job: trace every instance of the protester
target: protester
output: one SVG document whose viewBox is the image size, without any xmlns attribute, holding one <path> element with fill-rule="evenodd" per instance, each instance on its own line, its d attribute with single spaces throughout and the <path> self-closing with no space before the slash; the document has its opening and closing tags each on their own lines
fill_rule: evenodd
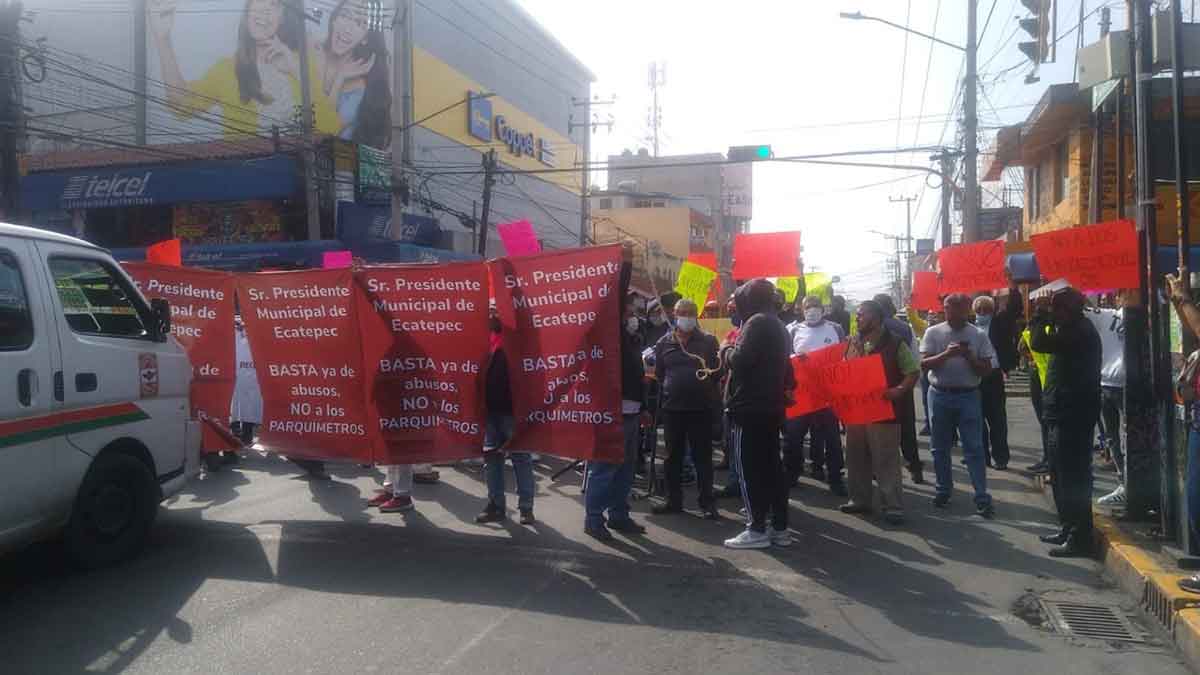
<svg viewBox="0 0 1200 675">
<path fill-rule="evenodd" d="M 1033 351 L 1030 345 L 1031 339 L 1031 331 L 1028 326 L 1022 333 L 1019 348 L 1020 352 L 1028 356 L 1029 362 L 1030 396 L 1042 439 L 1042 453 L 1040 461 L 1025 468 L 1029 473 L 1040 474 L 1050 473 L 1050 465 L 1045 423 L 1043 417 L 1042 394 L 1045 384 L 1049 355 Z"/>
<path fill-rule="evenodd" d="M 647 307 L 648 317 L 648 324 L 643 335 L 643 345 L 650 347 L 654 346 L 658 341 L 672 329 L 674 322 L 674 304 L 680 297 L 677 293 L 671 292 L 662 295 L 658 298 L 651 300 Z"/>
<path fill-rule="evenodd" d="M 775 292 L 776 300 L 776 305 L 778 309 L 778 317 L 782 325 L 786 327 L 801 317 L 802 312 L 797 312 L 797 305 L 802 298 L 796 298 L 794 303 L 789 303 L 785 293 L 782 289 L 776 288 Z"/>
<path fill-rule="evenodd" d="M 533 508 L 536 489 L 530 453 L 511 449 L 506 447 L 513 434 L 515 424 L 508 366 L 502 344 L 502 326 L 494 302 L 489 307 L 490 332 L 489 336 L 491 353 L 485 383 L 486 416 L 484 445 L 488 495 L 488 502 L 484 509 L 474 520 L 478 523 L 502 522 L 506 519 L 506 489 L 504 471 L 504 460 L 507 453 L 513 467 L 518 493 L 518 506 L 521 524 L 528 525 L 535 523 Z"/>
<path fill-rule="evenodd" d="M 846 302 L 844 297 L 839 295 L 833 295 L 831 302 L 831 308 L 829 312 L 829 319 L 841 327 L 843 334 L 850 335 L 850 330 L 851 317 L 846 308 Z"/>
<path fill-rule="evenodd" d="M 1005 382 L 1007 376 L 1017 365 L 1016 334 L 1016 320 L 1022 309 L 1018 289 L 1011 288 L 1003 307 L 997 308 L 994 300 L 986 295 L 975 298 L 973 308 L 976 318 L 976 326 L 985 331 L 996 355 L 998 366 L 982 379 L 980 387 L 984 420 L 983 445 L 986 463 L 998 470 L 1006 470 L 1010 460 Z"/>
<path fill-rule="evenodd" d="M 923 484 L 923 463 L 919 457 L 916 421 L 915 399 L 910 389 L 899 403 L 898 408 L 902 412 L 899 421 L 901 428 L 901 449 L 913 482 L 919 484 Z M 912 349 L 917 349 L 912 328 L 905 322 L 897 318 L 897 311 L 891 296 L 886 294 L 878 294 L 873 299 L 885 313 L 883 323 L 884 329 L 889 331 Z"/>
<path fill-rule="evenodd" d="M 728 465 L 728 472 L 725 486 L 714 494 L 719 498 L 740 498 L 742 494 L 738 460 L 736 460 L 731 433 L 732 429 L 732 420 L 727 411 L 723 411 L 722 416 L 724 444 L 724 463 Z M 732 327 L 722 342 L 721 349 L 735 345 L 740 332 L 741 319 L 737 312 L 735 297 L 731 296 L 727 304 L 726 308 Z M 727 369 L 723 369 L 719 395 L 723 397 L 728 387 L 729 374 Z"/>
<path fill-rule="evenodd" d="M 1119 484 L 1115 490 L 1097 500 L 1097 505 L 1118 508 L 1126 506 L 1126 462 L 1121 439 L 1121 426 L 1124 415 L 1124 390 L 1125 382 L 1123 309 L 1089 310 L 1086 315 L 1096 329 L 1101 340 L 1102 350 L 1101 385 L 1101 421 L 1103 425 L 1105 448 L 1117 471 Z"/>
<path fill-rule="evenodd" d="M 667 455 L 666 466 L 667 502 L 652 508 L 654 514 L 679 513 L 683 511 L 682 480 L 684 457 L 690 447 L 697 474 L 700 509 L 708 519 L 719 519 L 713 496 L 712 430 L 715 378 L 699 379 L 698 369 L 717 369 L 718 340 L 700 329 L 697 318 L 697 306 L 691 299 L 679 299 L 674 308 L 675 328 L 655 344 L 655 375 L 662 393 L 660 405 L 664 427 Z"/>
<path fill-rule="evenodd" d="M 253 357 L 242 318 L 238 315 L 234 317 L 236 371 L 234 392 L 231 403 L 231 418 L 233 422 L 233 428 L 244 447 L 250 447 L 253 442 L 255 429 L 262 421 L 263 401 L 257 378 Z M 237 457 L 236 452 L 229 452 L 227 456 Z"/>
<path fill-rule="evenodd" d="M 905 393 L 910 392 L 917 382 L 920 367 L 909 346 L 883 328 L 883 309 L 874 301 L 866 301 L 859 306 L 857 312 L 858 335 L 851 338 L 846 354 L 847 360 L 877 354 L 881 357 L 888 387 L 883 395 L 892 405 L 894 413 L 892 420 L 868 424 L 847 424 L 846 455 L 851 500 L 839 508 L 844 513 L 868 513 L 873 507 L 872 476 L 878 486 L 884 520 L 893 525 L 901 524 L 904 519 L 902 500 L 900 458 L 900 416 Z"/>
<path fill-rule="evenodd" d="M 784 447 L 785 465 L 789 486 L 797 485 L 799 476 L 804 475 L 804 460 L 803 443 L 806 435 L 811 436 L 810 445 L 811 476 L 816 480 L 827 481 L 831 492 L 836 495 L 846 496 L 846 489 L 842 477 L 844 459 L 839 422 L 832 409 L 827 407 L 786 421 L 784 429 Z M 822 299 L 811 295 L 803 299 L 803 318 L 786 326 L 791 340 L 791 354 L 801 355 L 840 343 L 846 336 L 839 325 L 826 319 Z"/>
<path fill-rule="evenodd" d="M 982 448 L 982 409 L 979 388 L 981 379 L 997 366 L 995 354 L 985 332 L 967 322 L 970 300 L 965 294 L 952 294 L 944 299 L 946 321 L 930 327 L 925 333 L 921 344 L 922 368 L 928 371 L 931 385 L 929 395 L 932 429 L 932 447 L 936 477 L 934 505 L 942 509 L 949 505 L 953 487 L 950 451 L 956 431 L 961 441 L 965 460 L 974 490 L 974 497 L 977 513 L 989 519 L 995 515 L 991 497 L 987 491 L 986 472 Z"/>
<path fill-rule="evenodd" d="M 719 318 L 719 303 L 715 300 L 710 300 L 705 303 L 702 318 L 709 319 Z"/>
<path fill-rule="evenodd" d="M 922 400 L 923 426 L 918 432 L 918 436 L 929 436 L 931 432 L 928 401 L 928 392 L 929 384 L 926 371 L 922 370 L 919 380 Z M 918 345 L 929 325 L 938 321 L 931 321 L 924 317 L 914 308 L 910 305 L 906 310 L 910 326 L 914 333 L 914 338 Z M 923 483 L 923 480 L 913 482 Z"/>
<path fill-rule="evenodd" d="M 781 463 L 779 437 L 785 411 L 793 395 L 795 380 L 788 359 L 789 348 L 787 332 L 778 319 L 773 284 L 761 278 L 745 283 L 735 294 L 738 314 L 743 321 L 737 343 L 723 350 L 723 361 L 730 370 L 725 405 L 732 419 L 732 438 L 748 519 L 746 531 L 724 542 L 727 547 L 740 549 L 790 545 L 791 537 L 788 531 L 788 488 Z M 772 530 L 767 532 L 766 518 L 769 511 L 772 517 Z"/>
<path fill-rule="evenodd" d="M 1185 494 L 1190 542 L 1200 542 L 1200 379 L 1194 379 L 1182 385 L 1191 389 L 1190 420 L 1188 427 Z M 1190 296 L 1186 277 L 1182 271 L 1179 275 L 1166 275 L 1166 283 L 1169 296 L 1181 323 L 1196 338 L 1200 338 L 1200 309 L 1195 305 Z M 1178 584 L 1184 590 L 1194 593 L 1200 593 L 1200 573 L 1180 580 Z"/>
<path fill-rule="evenodd" d="M 1085 300 L 1082 294 L 1070 287 L 1054 294 L 1049 300 L 1040 298 L 1032 321 L 1031 344 L 1033 349 L 1050 355 L 1043 398 L 1043 418 L 1047 427 L 1048 453 L 1050 458 L 1052 491 L 1062 528 L 1057 534 L 1041 536 L 1043 542 L 1057 544 L 1049 553 L 1054 557 L 1087 556 L 1092 550 L 1091 472 L 1093 435 L 1100 409 L 1100 377 L 1102 350 L 1100 338 L 1094 326 L 1083 314 Z"/>
<path fill-rule="evenodd" d="M 367 502 L 369 506 L 377 506 L 382 513 L 392 513 L 412 511 L 415 507 L 411 495 L 413 483 L 413 465 L 386 465 L 382 467 L 385 472 L 383 489 L 377 492 L 376 496 Z"/>
<path fill-rule="evenodd" d="M 639 432 L 647 414 L 642 412 L 645 395 L 645 375 L 641 357 L 639 339 L 632 321 L 633 311 L 626 303 L 622 308 L 622 321 L 620 349 L 621 367 L 622 415 L 624 446 L 624 461 L 620 463 L 593 461 L 587 463 L 587 476 L 585 496 L 585 533 L 600 541 L 613 541 L 612 529 L 627 534 L 644 534 L 646 529 L 630 517 L 629 496 L 634 480 L 634 468 L 638 458 Z M 627 262 L 622 268 L 622 285 L 627 287 L 630 267 Z"/>
</svg>

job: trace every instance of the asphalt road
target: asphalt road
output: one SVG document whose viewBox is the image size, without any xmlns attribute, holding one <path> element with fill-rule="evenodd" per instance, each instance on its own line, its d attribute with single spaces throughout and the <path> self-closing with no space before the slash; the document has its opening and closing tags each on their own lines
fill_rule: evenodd
<svg viewBox="0 0 1200 675">
<path fill-rule="evenodd" d="M 837 512 L 838 500 L 807 479 L 793 494 L 793 548 L 731 552 L 719 544 L 740 530 L 736 502 L 724 502 L 726 520 L 714 523 L 689 515 L 655 517 L 638 501 L 636 517 L 649 526 L 649 534 L 602 546 L 583 535 L 578 478 L 550 482 L 556 459 L 538 466 L 537 525 L 475 526 L 485 491 L 478 470 L 444 468 L 442 485 L 417 487 L 418 511 L 400 515 L 378 514 L 362 505 L 382 477 L 356 467 L 334 468 L 332 483 L 299 480 L 293 466 L 275 458 L 252 457 L 240 467 L 202 478 L 163 508 L 146 554 L 123 567 L 87 574 L 71 572 L 44 546 L 0 560 L 0 673 L 555 673 L 1001 673 L 1005 674 L 1187 673 L 1160 633 L 1138 616 L 1150 642 L 1137 645 L 1068 638 L 1023 619 L 1013 608 L 1037 596 L 1123 606 L 1136 615 L 1133 603 L 1102 580 L 1096 562 L 1050 560 L 1034 535 L 1048 531 L 1051 513 L 1028 479 L 1013 472 L 991 474 L 998 518 L 988 523 L 973 514 L 962 468 L 956 464 L 959 491 L 950 512 L 931 509 L 931 487 L 905 484 L 909 523 L 899 528 Z M 1014 444 L 1030 447 L 1036 440 L 1027 400 L 1012 400 Z M 1033 453 L 1017 449 L 1013 466 L 1029 464 Z"/>
</svg>

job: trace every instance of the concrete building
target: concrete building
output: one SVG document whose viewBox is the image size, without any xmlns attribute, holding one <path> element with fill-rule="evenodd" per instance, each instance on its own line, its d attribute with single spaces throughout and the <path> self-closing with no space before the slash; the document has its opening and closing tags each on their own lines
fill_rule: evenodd
<svg viewBox="0 0 1200 675">
<path fill-rule="evenodd" d="M 591 193 L 592 239 L 598 243 L 628 242 L 634 253 L 634 284 L 646 292 L 661 292 L 674 287 L 680 265 L 692 252 L 712 252 L 715 241 L 715 224 L 713 218 L 690 206 L 695 200 L 677 198 L 668 194 L 610 190 Z"/>
<path fill-rule="evenodd" d="M 707 153 L 653 157 L 643 148 L 634 153 L 628 150 L 619 155 L 609 155 L 608 160 L 608 189 L 638 192 L 667 194 L 679 199 L 694 200 L 689 202 L 697 210 L 715 218 L 721 214 L 722 192 L 721 162 L 725 159 L 721 153 Z M 678 165 L 704 162 L 693 167 Z M 648 165 L 667 165 L 659 167 L 643 168 Z"/>
</svg>

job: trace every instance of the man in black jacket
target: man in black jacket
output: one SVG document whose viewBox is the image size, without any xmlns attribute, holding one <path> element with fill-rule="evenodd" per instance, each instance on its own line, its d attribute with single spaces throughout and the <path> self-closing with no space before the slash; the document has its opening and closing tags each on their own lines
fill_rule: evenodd
<svg viewBox="0 0 1200 675">
<path fill-rule="evenodd" d="M 996 354 L 999 367 L 983 378 L 980 387 L 984 426 L 982 443 L 987 464 L 998 470 L 1005 470 L 1010 460 L 1005 385 L 1006 375 L 1017 366 L 1017 340 L 1016 321 L 1022 310 L 1019 293 L 1016 288 L 1011 288 L 1003 307 L 997 308 L 994 300 L 985 294 L 973 300 L 973 310 L 976 316 L 975 325 L 986 332 Z"/>
<path fill-rule="evenodd" d="M 699 491 L 699 507 L 707 519 L 719 519 L 713 496 L 712 439 L 716 377 L 701 379 L 697 376 L 700 368 L 716 370 L 718 344 L 716 338 L 703 332 L 698 325 L 697 306 L 691 299 L 679 299 L 674 308 L 675 327 L 655 344 L 655 375 L 661 391 L 660 406 L 664 427 L 667 456 L 666 463 L 667 503 L 652 508 L 654 514 L 682 513 L 682 473 L 684 457 L 690 447 L 695 466 Z"/>
<path fill-rule="evenodd" d="M 1043 397 L 1043 420 L 1046 425 L 1053 494 L 1062 529 L 1058 534 L 1041 536 L 1041 541 L 1059 545 L 1048 553 L 1054 557 L 1088 556 L 1092 550 L 1091 471 L 1093 434 L 1099 415 L 1101 400 L 1100 376 L 1102 359 L 1101 340 L 1094 326 L 1083 314 L 1084 297 L 1073 288 L 1054 294 L 1047 308 L 1041 300 L 1031 324 L 1031 348 L 1050 355 Z"/>
<path fill-rule="evenodd" d="M 730 417 L 734 456 L 739 465 L 743 496 L 749 518 L 747 529 L 736 537 L 724 541 L 727 547 L 740 549 L 790 545 L 791 539 L 788 529 L 788 487 L 780 456 L 780 431 L 786 409 L 794 394 L 795 378 L 789 362 L 790 338 L 776 315 L 774 285 L 762 278 L 745 283 L 735 294 L 738 315 L 744 319 L 736 344 L 723 350 L 723 360 L 730 370 L 724 405 Z M 766 518 L 769 511 L 772 516 L 772 530 L 767 533 Z"/>
</svg>

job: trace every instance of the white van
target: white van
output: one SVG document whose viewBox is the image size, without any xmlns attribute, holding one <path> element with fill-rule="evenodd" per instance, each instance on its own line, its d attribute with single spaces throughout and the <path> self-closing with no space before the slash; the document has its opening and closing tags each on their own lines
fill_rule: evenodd
<svg viewBox="0 0 1200 675">
<path fill-rule="evenodd" d="M 179 491 L 199 469 L 200 427 L 190 417 L 188 394 L 192 368 L 183 349 L 169 333 L 169 310 L 164 301 L 147 302 L 107 251 L 76 238 L 0 222 L 0 552 L 61 533 L 67 554 L 82 567 L 110 564 L 136 553 L 145 541 L 161 501 Z"/>
</svg>

